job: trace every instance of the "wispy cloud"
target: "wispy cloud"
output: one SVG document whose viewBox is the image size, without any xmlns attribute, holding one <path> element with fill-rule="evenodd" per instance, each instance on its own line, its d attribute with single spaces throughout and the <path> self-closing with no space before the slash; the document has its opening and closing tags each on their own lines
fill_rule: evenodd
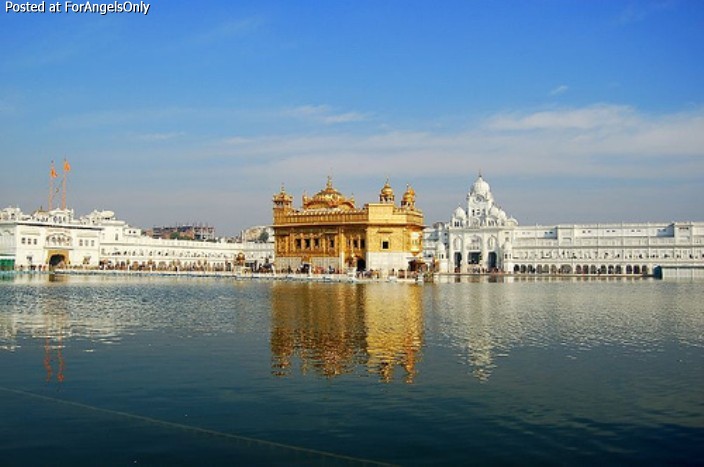
<svg viewBox="0 0 704 467">
<path fill-rule="evenodd" d="M 137 134 L 135 138 L 142 141 L 148 141 L 154 142 L 171 140 L 179 137 L 185 134 L 182 132 L 157 132 L 153 133 Z"/>
<path fill-rule="evenodd" d="M 349 173 L 361 178 L 386 173 L 395 173 L 408 178 L 422 176 L 451 177 L 464 170 L 471 171 L 481 167 L 494 173 L 569 177 L 580 176 L 656 178 L 665 173 L 686 177 L 695 169 L 704 174 L 704 110 L 655 116 L 640 113 L 631 107 L 602 104 L 583 108 L 561 109 L 523 114 L 497 114 L 472 129 L 454 133 L 403 131 L 376 133 L 363 136 L 340 133 L 336 134 L 292 137 L 275 135 L 252 138 L 237 137 L 221 141 L 220 154 L 258 161 L 267 160 L 266 164 L 252 164 L 239 169 L 267 179 L 267 173 L 308 180 L 321 176 L 333 166 L 336 172 Z M 610 170 L 612 157 L 618 170 Z M 624 165 L 629 166 L 626 174 L 623 170 Z M 639 163 L 646 159 L 651 162 L 645 164 Z"/>
<path fill-rule="evenodd" d="M 587 130 L 597 128 L 611 128 L 615 126 L 622 127 L 632 125 L 638 120 L 633 109 L 627 106 L 620 106 L 599 104 L 587 107 L 571 109 L 564 109 L 541 111 L 530 113 L 519 113 L 499 114 L 492 117 L 486 122 L 486 128 L 493 130 L 544 130 L 567 129 Z"/>
<path fill-rule="evenodd" d="M 263 25 L 263 19 L 256 17 L 252 17 L 226 21 L 218 24 L 192 37 L 193 42 L 199 44 L 207 44 L 222 41 L 236 37 L 240 37 L 248 35 L 258 30 Z"/>
<path fill-rule="evenodd" d="M 649 1 L 644 1 L 630 2 L 620 13 L 616 20 L 617 24 L 625 25 L 643 21 L 652 16 L 657 14 L 666 9 L 671 8 L 674 4 L 674 2 L 667 0 L 656 1 L 653 0 Z"/>
<path fill-rule="evenodd" d="M 326 105 L 305 105 L 297 107 L 285 109 L 280 113 L 284 116 L 308 120 L 330 125 L 334 124 L 356 122 L 367 120 L 368 116 L 364 114 L 356 112 L 334 112 L 330 106 Z"/>
<path fill-rule="evenodd" d="M 569 87 L 570 86 L 564 85 L 560 85 L 550 91 L 549 94 L 551 96 L 556 96 L 561 95 L 568 91 Z"/>
</svg>

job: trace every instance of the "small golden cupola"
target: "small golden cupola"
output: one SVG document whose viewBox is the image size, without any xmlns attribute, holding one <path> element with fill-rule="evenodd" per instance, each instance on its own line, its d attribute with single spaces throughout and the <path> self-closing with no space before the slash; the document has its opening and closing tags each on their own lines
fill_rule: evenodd
<svg viewBox="0 0 704 467">
<path fill-rule="evenodd" d="M 388 177 L 385 184 L 382 188 L 380 194 L 379 199 L 381 203 L 390 204 L 394 204 L 395 196 L 393 190 L 389 183 Z"/>
<path fill-rule="evenodd" d="M 406 190 L 402 198 L 401 205 L 402 208 L 411 209 L 415 209 L 415 192 L 413 188 L 408 184 Z"/>
<path fill-rule="evenodd" d="M 293 196 L 289 195 L 285 190 L 286 189 L 282 183 L 280 192 L 274 195 L 273 198 L 274 208 L 292 208 L 293 204 Z"/>
</svg>

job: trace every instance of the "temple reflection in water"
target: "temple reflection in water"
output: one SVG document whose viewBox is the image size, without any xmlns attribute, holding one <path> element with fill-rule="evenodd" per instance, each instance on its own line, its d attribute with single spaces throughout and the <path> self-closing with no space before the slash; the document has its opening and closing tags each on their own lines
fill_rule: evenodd
<svg viewBox="0 0 704 467">
<path fill-rule="evenodd" d="M 63 383 L 66 378 L 66 362 L 64 352 L 71 339 L 84 339 L 91 341 L 113 342 L 122 330 L 110 317 L 102 316 L 97 310 L 87 315 L 79 304 L 83 301 L 80 296 L 67 293 L 65 288 L 60 293 L 51 288 L 35 287 L 39 284 L 45 283 L 68 282 L 69 277 L 56 275 L 42 276 L 27 276 L 11 277 L 13 282 L 19 286 L 29 286 L 25 293 L 16 294 L 12 305 L 18 308 L 14 313 L 0 313 L 0 350 L 15 352 L 24 345 L 31 346 L 22 342 L 25 338 L 42 341 L 43 357 L 42 363 L 46 382 L 53 382 Z"/>
<path fill-rule="evenodd" d="M 272 366 L 275 375 L 288 376 L 297 371 L 303 373 L 314 372 L 327 378 L 356 371 L 361 367 L 366 367 L 367 371 L 379 375 L 381 381 L 392 382 L 400 366 L 404 381 L 411 383 L 414 378 L 423 340 L 422 291 L 421 287 L 392 284 L 380 284 L 351 287 L 347 285 L 331 284 L 327 288 L 309 284 L 281 282 L 272 284 L 272 313 L 271 336 Z"/>
<path fill-rule="evenodd" d="M 46 382 L 54 381 L 61 383 L 65 380 L 64 340 L 69 338 L 71 333 L 69 305 L 60 297 L 50 296 L 45 300 L 40 302 L 35 306 L 24 309 L 21 313 L 7 314 L 0 315 L 0 350 L 15 351 L 22 345 L 18 343 L 18 333 L 28 333 L 32 339 L 37 339 L 43 341 L 43 365 Z M 52 276 L 51 281 L 57 279 Z"/>
</svg>

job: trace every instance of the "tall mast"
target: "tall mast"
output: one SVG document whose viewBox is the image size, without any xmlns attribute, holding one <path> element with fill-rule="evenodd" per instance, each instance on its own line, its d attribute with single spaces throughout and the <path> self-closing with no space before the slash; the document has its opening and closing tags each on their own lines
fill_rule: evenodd
<svg viewBox="0 0 704 467">
<path fill-rule="evenodd" d="M 68 159 L 64 158 L 63 168 L 62 191 L 62 203 L 61 207 L 64 211 L 66 208 L 66 189 L 67 175 L 69 171 L 70 173 L 71 168 Z"/>
<path fill-rule="evenodd" d="M 49 190 L 48 205 L 48 209 L 50 212 L 53 208 L 53 197 L 55 192 L 54 185 L 54 181 L 57 177 L 57 173 L 54 164 L 53 159 L 51 162 L 49 178 Z"/>
</svg>

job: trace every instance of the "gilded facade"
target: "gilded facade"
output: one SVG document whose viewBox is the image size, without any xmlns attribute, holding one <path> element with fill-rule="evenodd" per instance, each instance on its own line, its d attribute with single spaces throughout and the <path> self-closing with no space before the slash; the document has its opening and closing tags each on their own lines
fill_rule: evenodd
<svg viewBox="0 0 704 467">
<path fill-rule="evenodd" d="M 326 187 L 313 196 L 303 196 L 301 209 L 293 208 L 293 197 L 283 189 L 273 197 L 273 225 L 275 236 L 275 264 L 277 271 L 296 271 L 341 272 L 351 268 L 361 271 L 375 271 L 383 275 L 400 270 L 414 270 L 422 263 L 423 214 L 415 205 L 415 191 L 409 185 L 403 195 L 400 204 L 396 204 L 394 191 L 387 181 L 380 191 L 379 202 L 366 204 L 360 208 L 356 208 L 354 197 L 346 197 L 333 187 L 332 180 L 328 178 Z"/>
</svg>

